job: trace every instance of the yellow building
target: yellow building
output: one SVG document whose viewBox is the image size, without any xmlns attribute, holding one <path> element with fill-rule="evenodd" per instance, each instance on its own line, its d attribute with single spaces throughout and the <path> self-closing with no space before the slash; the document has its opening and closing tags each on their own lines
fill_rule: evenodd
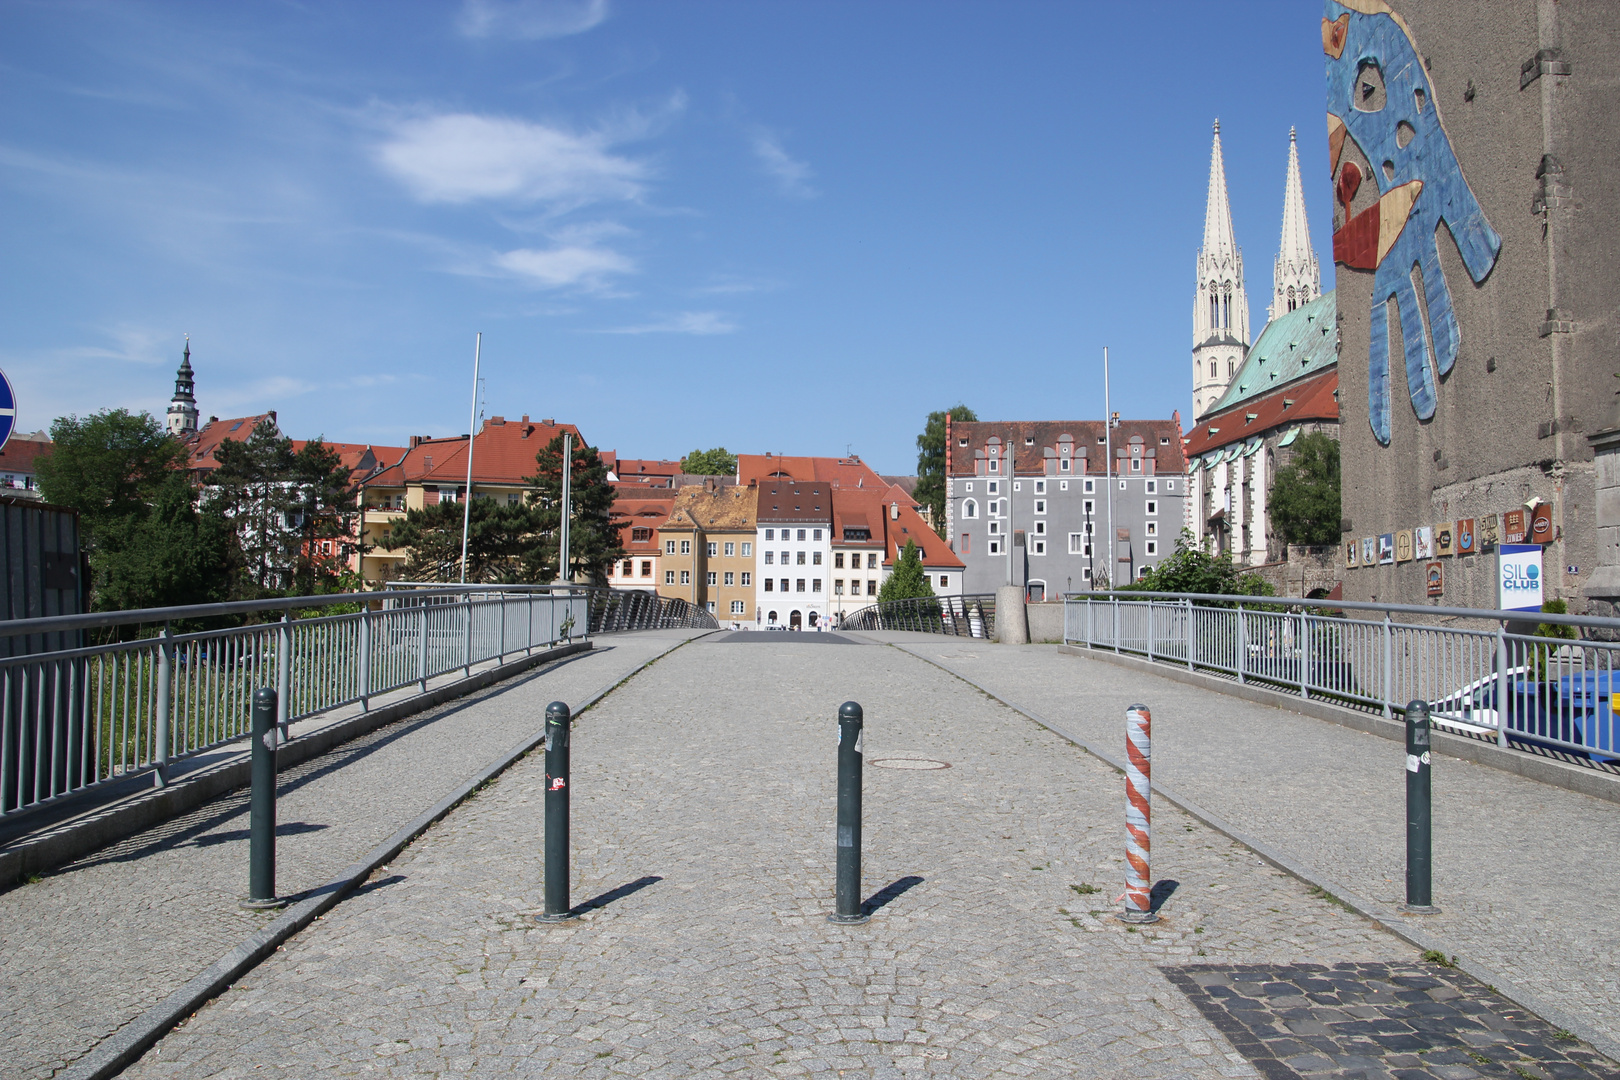
<svg viewBox="0 0 1620 1080">
<path fill-rule="evenodd" d="M 757 489 L 752 485 L 742 487 L 709 480 L 703 484 L 680 487 L 668 519 L 658 530 L 660 545 L 658 594 L 684 599 L 713 613 L 721 625 L 752 626 L 755 620 L 753 572 L 755 563 L 754 544 L 757 519 Z"/>
</svg>

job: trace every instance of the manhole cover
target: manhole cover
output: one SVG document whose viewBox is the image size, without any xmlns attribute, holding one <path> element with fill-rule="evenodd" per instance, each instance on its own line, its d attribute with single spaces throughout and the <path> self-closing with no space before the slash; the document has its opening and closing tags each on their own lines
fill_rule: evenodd
<svg viewBox="0 0 1620 1080">
<path fill-rule="evenodd" d="M 948 762 L 923 758 L 898 757 L 877 759 L 872 760 L 871 764 L 877 767 L 902 770 L 936 770 L 952 768 Z"/>
</svg>

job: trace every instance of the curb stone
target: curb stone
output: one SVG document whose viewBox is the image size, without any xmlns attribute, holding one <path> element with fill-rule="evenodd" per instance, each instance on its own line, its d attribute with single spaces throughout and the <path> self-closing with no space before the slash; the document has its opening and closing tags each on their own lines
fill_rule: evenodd
<svg viewBox="0 0 1620 1080">
<path fill-rule="evenodd" d="M 1454 965 L 1508 1000 L 1575 1035 L 1609 1057 L 1620 1062 L 1620 1043 L 1555 1007 L 1545 1006 L 1531 993 L 1476 962 L 1451 952 L 1439 938 L 1400 920 L 1389 918 L 1375 906 L 1325 875 L 1283 851 L 1248 835 L 1198 804 L 1155 781 L 1150 785 L 1153 791 L 1195 819 L 1250 850 L 1271 865 L 1341 902 L 1344 906 L 1422 951 L 1434 951 L 1453 957 Z M 1057 724 L 1009 700 L 939 662 L 900 644 L 890 645 L 953 676 L 1124 774 L 1126 762 L 1076 737 Z"/>
<path fill-rule="evenodd" d="M 359 889 L 373 872 L 385 866 L 416 838 L 545 740 L 543 725 L 539 733 L 519 743 L 305 899 L 292 906 L 179 989 L 122 1028 L 58 1074 L 63 1080 L 108 1080 L 132 1064 L 169 1031 L 221 993 L 300 931 Z M 678 648 L 705 635 L 679 641 L 648 659 L 630 674 L 588 696 L 573 712 L 574 720 L 631 677 Z"/>
</svg>

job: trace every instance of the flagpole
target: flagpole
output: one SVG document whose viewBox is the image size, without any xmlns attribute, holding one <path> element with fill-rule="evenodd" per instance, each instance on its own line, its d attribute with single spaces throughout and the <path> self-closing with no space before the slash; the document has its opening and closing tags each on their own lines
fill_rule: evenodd
<svg viewBox="0 0 1620 1080">
<path fill-rule="evenodd" d="M 464 497 L 463 530 L 461 552 L 460 583 L 465 584 L 467 579 L 468 545 L 472 491 L 473 463 L 473 447 L 477 429 L 479 372 L 481 353 L 481 331 L 475 337 L 475 357 L 469 437 L 466 487 Z"/>
<path fill-rule="evenodd" d="M 1114 532 L 1112 466 L 1113 459 L 1111 437 L 1113 423 L 1109 387 L 1109 364 L 1108 347 L 1103 347 L 1103 354 L 1105 390 L 1105 484 L 1107 488 L 1107 537 L 1109 552 L 1107 565 L 1109 590 L 1117 589 L 1117 544 Z"/>
</svg>

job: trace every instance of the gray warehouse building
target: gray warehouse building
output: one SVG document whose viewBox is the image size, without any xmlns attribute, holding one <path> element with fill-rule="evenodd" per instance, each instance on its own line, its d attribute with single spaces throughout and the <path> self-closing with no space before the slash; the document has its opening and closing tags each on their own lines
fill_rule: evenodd
<svg viewBox="0 0 1620 1080">
<path fill-rule="evenodd" d="M 1109 437 L 1102 421 L 947 422 L 946 535 L 965 568 L 963 593 L 988 593 L 1009 582 L 1022 586 L 1031 600 L 1054 599 L 1066 592 L 1090 589 L 1095 583 L 1131 581 L 1172 553 L 1184 521 L 1186 473 L 1179 414 L 1167 420 L 1118 421 L 1112 432 L 1113 469 L 1106 466 Z M 1111 494 L 1114 537 L 1111 552 L 1107 540 Z"/>
</svg>

